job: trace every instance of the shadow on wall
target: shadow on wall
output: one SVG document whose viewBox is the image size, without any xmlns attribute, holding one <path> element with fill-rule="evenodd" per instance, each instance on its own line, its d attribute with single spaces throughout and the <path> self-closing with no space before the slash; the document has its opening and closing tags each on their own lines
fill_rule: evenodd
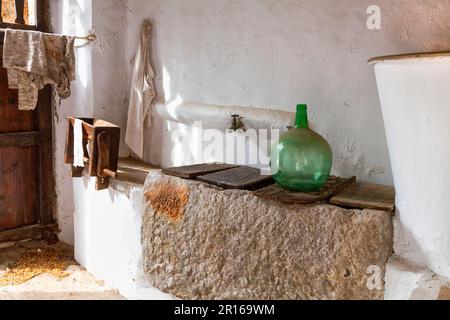
<svg viewBox="0 0 450 320">
<path fill-rule="evenodd" d="M 55 155 L 56 203 L 56 217 L 61 232 L 59 236 L 62 241 L 70 244 L 74 244 L 74 215 L 76 210 L 86 205 L 75 201 L 75 195 L 83 192 L 85 190 L 78 190 L 80 184 L 77 185 L 70 176 L 70 168 L 64 164 L 64 156 L 66 129 L 66 118 L 70 116 L 85 117 L 93 117 L 92 68 L 92 46 L 85 46 L 75 50 L 77 64 L 76 67 L 76 81 L 72 82 L 71 87 L 71 97 L 65 100 L 59 101 L 55 98 L 53 102 L 54 106 Z M 89 33 L 92 25 L 91 0 L 67 0 L 63 1 L 55 0 L 50 0 L 50 16 L 53 32 L 60 34 L 73 35 L 83 35 Z"/>
<path fill-rule="evenodd" d="M 67 0 L 62 2 L 62 33 L 68 35 L 84 35 L 90 33 L 90 27 L 92 25 L 91 16 L 90 0 Z M 92 68 L 91 63 L 90 48 L 81 47 L 76 49 L 77 59 L 77 83 L 81 84 L 81 89 L 88 89 L 89 86 L 92 86 Z M 76 40 L 82 42 L 85 40 Z"/>
<path fill-rule="evenodd" d="M 394 254 L 406 259 L 409 262 L 415 265 L 420 266 L 430 266 L 430 261 L 422 248 L 415 238 L 413 232 L 399 220 L 402 214 L 397 207 L 396 212 L 393 220 L 394 228 Z"/>
<path fill-rule="evenodd" d="M 174 92 L 172 79 L 164 64 L 162 70 L 163 77 L 162 81 L 163 85 L 162 92 L 165 98 L 158 99 L 152 109 L 153 117 L 157 118 L 151 131 L 146 131 L 146 136 L 152 138 L 150 146 L 147 140 L 146 157 L 153 163 L 160 164 L 164 167 L 186 165 L 200 163 L 213 162 L 252 166 L 263 169 L 267 174 L 270 170 L 270 151 L 272 143 L 277 143 L 279 136 L 287 131 L 287 126 L 292 126 L 296 113 L 266 108 L 256 108 L 237 106 L 221 106 L 187 102 L 183 98 L 178 92 Z M 240 114 L 246 126 L 246 131 L 239 130 L 234 132 L 230 129 L 233 114 Z"/>
</svg>

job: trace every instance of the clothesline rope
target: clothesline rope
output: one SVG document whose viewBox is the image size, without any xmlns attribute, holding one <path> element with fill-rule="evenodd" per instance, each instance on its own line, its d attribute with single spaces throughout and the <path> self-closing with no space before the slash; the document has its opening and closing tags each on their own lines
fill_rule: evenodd
<svg viewBox="0 0 450 320">
<path fill-rule="evenodd" d="M 74 36 L 75 39 L 84 40 L 88 40 L 86 41 L 92 42 L 97 40 L 97 38 L 96 34 L 92 33 L 86 36 Z"/>
<path fill-rule="evenodd" d="M 85 36 L 74 36 L 72 37 L 78 40 L 85 40 L 89 42 L 92 42 L 97 40 L 97 35 L 95 33 L 91 33 Z M 8 29 L 5 28 L 0 28 L 0 32 L 4 32 Z M 23 30 L 26 31 L 35 31 L 33 30 Z M 16 29 L 9 29 L 10 30 L 18 30 Z"/>
</svg>

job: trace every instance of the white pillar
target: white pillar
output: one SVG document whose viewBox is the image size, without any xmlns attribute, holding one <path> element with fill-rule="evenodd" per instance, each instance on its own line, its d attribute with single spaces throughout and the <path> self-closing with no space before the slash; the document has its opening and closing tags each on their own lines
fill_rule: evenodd
<svg viewBox="0 0 450 320">
<path fill-rule="evenodd" d="M 395 247 L 396 254 L 412 261 L 426 265 L 438 274 L 450 277 L 450 53 L 435 55 L 429 54 L 381 58 L 374 60 L 377 81 L 389 148 L 396 190 L 397 223 Z"/>
</svg>

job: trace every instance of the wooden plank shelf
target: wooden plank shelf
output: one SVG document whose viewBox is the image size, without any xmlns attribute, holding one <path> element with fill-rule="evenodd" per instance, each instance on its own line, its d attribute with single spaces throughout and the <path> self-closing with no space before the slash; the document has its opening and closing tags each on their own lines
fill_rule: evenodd
<svg viewBox="0 0 450 320">
<path fill-rule="evenodd" d="M 371 184 L 365 184 L 357 183 L 347 188 L 341 193 L 337 195 L 330 200 L 330 203 L 338 206 L 361 209 L 373 209 L 393 212 L 395 209 L 395 189 L 390 186 Z"/>
<path fill-rule="evenodd" d="M 196 178 L 200 181 L 204 182 L 221 187 L 227 189 L 257 190 L 258 189 L 274 183 L 272 176 L 262 175 L 260 169 L 243 166 L 239 166 L 234 168 L 205 175 L 199 176 Z"/>
<path fill-rule="evenodd" d="M 346 178 L 331 176 L 323 188 L 315 192 L 296 192 L 284 189 L 280 186 L 275 184 L 272 177 L 262 175 L 259 169 L 243 166 L 211 164 L 203 164 L 190 166 L 164 169 L 162 173 L 186 179 L 193 179 L 226 189 L 240 189 L 253 191 L 254 195 L 261 198 L 278 202 L 288 205 L 310 205 L 320 203 L 328 203 L 342 207 L 348 208 L 367 209 L 373 209 L 387 211 L 394 211 L 395 203 L 395 191 L 393 187 L 367 184 L 360 184 L 356 182 L 356 176 Z M 206 172 L 212 173 L 202 174 Z"/>
<path fill-rule="evenodd" d="M 201 164 L 179 167 L 168 168 L 161 170 L 164 174 L 178 177 L 186 179 L 193 179 L 199 176 L 212 173 L 235 168 L 238 166 L 234 165 L 222 164 L 212 163 L 204 163 L 206 164 Z"/>
<path fill-rule="evenodd" d="M 294 204 L 312 204 L 320 202 L 327 201 L 332 197 L 343 190 L 350 185 L 354 184 L 356 181 L 356 177 L 346 178 L 331 176 L 325 186 L 320 191 L 304 193 L 306 192 L 295 192 L 284 189 L 276 184 L 267 187 L 256 191 L 255 195 L 262 198 L 279 202 L 289 205 Z"/>
<path fill-rule="evenodd" d="M 58 238 L 56 235 L 58 229 L 58 225 L 41 225 L 36 224 L 36 225 L 27 226 L 9 230 L 0 231 L 0 243 L 11 242 L 18 242 L 28 240 L 46 240 L 52 238 L 56 239 L 58 242 Z"/>
</svg>

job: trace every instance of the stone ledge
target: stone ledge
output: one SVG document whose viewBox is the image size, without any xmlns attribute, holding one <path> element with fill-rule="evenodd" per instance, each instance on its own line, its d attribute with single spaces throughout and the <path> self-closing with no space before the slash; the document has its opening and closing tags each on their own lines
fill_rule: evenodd
<svg viewBox="0 0 450 320">
<path fill-rule="evenodd" d="M 392 252 L 392 215 L 388 212 L 372 210 L 350 210 L 328 205 L 307 206 L 293 205 L 289 206 L 258 198 L 248 191 L 222 190 L 194 181 L 165 176 L 158 172 L 152 172 L 147 179 L 145 189 L 147 208 L 143 218 L 142 237 L 145 272 L 151 284 L 163 291 L 183 299 L 382 299 L 385 267 L 386 262 Z M 369 289 L 367 282 L 374 283 L 376 288 Z M 372 282 L 374 275 L 379 278 Z"/>
<path fill-rule="evenodd" d="M 151 171 L 158 171 L 159 168 L 140 160 L 132 158 L 120 158 L 118 165 L 118 175 L 117 179 L 112 179 L 113 181 L 115 180 L 132 184 L 143 185 L 145 182 L 146 178 Z"/>
</svg>

